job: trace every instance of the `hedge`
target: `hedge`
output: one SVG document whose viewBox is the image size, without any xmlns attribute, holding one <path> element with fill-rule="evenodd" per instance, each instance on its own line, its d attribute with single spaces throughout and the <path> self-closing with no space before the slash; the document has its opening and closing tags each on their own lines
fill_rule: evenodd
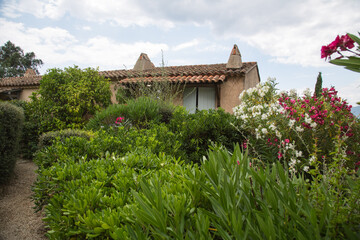
<svg viewBox="0 0 360 240">
<path fill-rule="evenodd" d="M 19 151 L 19 147 L 24 119 L 24 113 L 22 109 L 10 103 L 6 102 L 0 102 L 0 183 L 4 183 L 8 182 L 13 173 L 14 168 Z"/>
</svg>

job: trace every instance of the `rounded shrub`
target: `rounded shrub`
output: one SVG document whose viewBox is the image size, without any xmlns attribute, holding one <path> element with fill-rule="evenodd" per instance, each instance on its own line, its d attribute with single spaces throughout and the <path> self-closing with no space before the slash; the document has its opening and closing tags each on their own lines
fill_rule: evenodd
<svg viewBox="0 0 360 240">
<path fill-rule="evenodd" d="M 0 183 L 6 183 L 10 178 L 13 172 L 19 151 L 19 143 L 20 141 L 24 118 L 24 113 L 22 109 L 10 103 L 6 102 L 0 102 Z"/>
<path fill-rule="evenodd" d="M 123 117 L 127 118 L 128 117 L 127 110 L 128 109 L 127 105 L 123 104 L 114 104 L 101 111 L 98 111 L 93 118 L 91 118 L 85 127 L 86 129 L 91 130 L 97 130 L 104 127 L 108 127 L 114 124 L 115 123 L 117 118 L 119 117 Z"/>
<path fill-rule="evenodd" d="M 41 149 L 48 146 L 51 146 L 55 140 L 59 140 L 62 141 L 67 138 L 72 137 L 77 137 L 84 138 L 88 140 L 92 137 L 92 133 L 87 131 L 76 129 L 64 129 L 66 130 L 54 131 L 45 133 L 40 136 L 39 141 L 39 149 Z"/>
</svg>

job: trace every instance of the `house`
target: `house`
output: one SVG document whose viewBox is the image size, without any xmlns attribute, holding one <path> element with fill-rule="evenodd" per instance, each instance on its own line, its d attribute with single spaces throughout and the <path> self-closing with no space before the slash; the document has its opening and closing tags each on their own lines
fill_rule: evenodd
<svg viewBox="0 0 360 240">
<path fill-rule="evenodd" d="M 237 45 L 234 45 L 227 63 L 203 65 L 156 67 L 145 53 L 141 53 L 133 69 L 129 70 L 124 70 L 102 71 L 98 73 L 111 81 L 111 88 L 113 93 L 112 102 L 116 102 L 115 94 L 117 85 L 127 86 L 141 82 L 146 82 L 150 84 L 156 81 L 169 81 L 174 84 L 180 84 L 184 86 L 183 93 L 174 100 L 175 104 L 185 106 L 191 113 L 198 109 L 214 109 L 220 107 L 228 112 L 232 112 L 232 108 L 236 106 L 240 103 L 238 97 L 242 91 L 255 86 L 260 82 L 258 67 L 256 62 L 243 62 Z M 34 70 L 29 69 L 23 77 L 5 78 L 0 81 L 0 99 L 15 99 L 28 100 L 32 92 L 39 88 L 41 76 L 36 75 Z"/>
</svg>

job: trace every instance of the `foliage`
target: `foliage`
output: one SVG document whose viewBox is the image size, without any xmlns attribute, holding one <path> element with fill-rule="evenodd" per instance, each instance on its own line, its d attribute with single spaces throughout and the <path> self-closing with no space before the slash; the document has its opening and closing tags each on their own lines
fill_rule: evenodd
<svg viewBox="0 0 360 240">
<path fill-rule="evenodd" d="M 346 166 L 354 170 L 356 164 L 359 152 L 359 121 L 350 113 L 351 107 L 347 103 L 339 98 L 334 88 L 324 88 L 320 97 L 311 96 L 308 92 L 303 97 L 297 96 L 296 92 L 276 94 L 274 81 L 270 81 L 246 91 L 240 97 L 243 103 L 234 109 L 234 115 L 243 122 L 239 125 L 240 129 L 247 129 L 250 149 L 261 161 L 266 162 L 281 161 L 287 164 L 291 173 L 295 173 L 299 171 L 307 171 L 311 168 L 313 163 L 318 161 L 328 163 L 334 162 L 334 154 L 345 152 L 344 156 L 347 160 Z M 335 148 L 336 144 L 333 142 L 340 137 L 344 139 L 344 143 L 339 150 Z"/>
<path fill-rule="evenodd" d="M 110 87 L 108 81 L 99 75 L 97 70 L 89 68 L 82 70 L 75 66 L 63 70 L 57 69 L 51 69 L 41 78 L 39 91 L 34 93 L 31 97 L 32 101 L 32 108 L 35 114 L 41 123 L 40 128 L 41 133 L 49 131 L 59 130 L 67 128 L 79 128 L 83 127 L 89 118 L 102 108 L 110 105 Z"/>
<path fill-rule="evenodd" d="M 20 144 L 21 154 L 23 158 L 28 159 L 32 159 L 33 155 L 36 151 L 38 147 L 39 133 L 39 129 L 40 127 L 39 122 L 35 115 L 33 115 L 33 112 L 31 108 L 31 103 L 25 101 L 19 100 L 14 100 L 10 102 L 17 106 L 22 108 L 24 112 L 24 121 L 21 141 Z"/>
<path fill-rule="evenodd" d="M 7 102 L 0 102 L 0 165 L 0 184 L 5 183 L 9 180 L 12 175 L 18 155 L 19 151 L 19 144 L 21 137 L 22 128 L 24 119 L 24 114 L 22 109 Z"/>
<path fill-rule="evenodd" d="M 333 42 L 326 46 L 322 46 L 321 53 L 321 57 L 326 59 L 329 58 L 331 59 L 331 55 L 335 53 L 339 53 L 339 57 L 330 61 L 330 63 L 337 65 L 344 66 L 346 69 L 357 72 L 360 72 L 360 38 L 352 34 L 349 33 L 340 37 L 338 35 Z M 352 56 L 345 56 L 344 53 L 349 52 L 353 54 Z M 356 52 L 351 49 L 355 47 L 354 43 L 358 44 L 357 45 Z"/>
<path fill-rule="evenodd" d="M 134 74 L 129 77 L 136 77 L 140 80 L 135 83 L 129 83 L 125 84 L 119 83 L 118 90 L 116 96 L 117 101 L 120 103 L 126 103 L 130 100 L 139 98 L 140 97 L 145 97 L 160 101 L 166 103 L 171 103 L 183 92 L 185 88 L 185 84 L 178 82 L 174 82 L 170 81 L 170 80 L 163 63 L 159 73 L 154 73 L 153 77 L 157 80 L 155 80 L 150 82 L 146 77 L 146 73 L 141 71 L 132 73 Z"/>
<path fill-rule="evenodd" d="M 64 141 L 64 139 L 71 137 L 80 137 L 89 140 L 93 133 L 82 130 L 76 129 L 64 129 L 66 130 L 62 130 L 49 132 L 44 133 L 40 136 L 38 146 L 39 144 L 39 149 L 49 146 L 53 144 L 55 140 L 58 141 Z"/>
<path fill-rule="evenodd" d="M 315 88 L 314 95 L 317 96 L 321 96 L 322 90 L 322 79 L 321 72 L 319 72 L 316 83 Z"/>
<path fill-rule="evenodd" d="M 91 130 L 98 130 L 102 128 L 106 128 L 110 126 L 114 125 L 115 122 L 117 117 L 121 116 L 127 118 L 128 118 L 127 111 L 127 105 L 121 104 L 111 104 L 111 105 L 107 107 L 107 108 L 97 112 L 96 113 L 87 123 L 85 128 Z"/>
<path fill-rule="evenodd" d="M 95 116 L 90 120 L 86 126 L 87 129 L 97 130 L 101 128 L 107 128 L 117 126 L 116 121 L 119 117 L 122 118 L 122 125 L 127 126 L 131 125 L 135 127 L 142 128 L 146 128 L 153 124 L 157 124 L 163 122 L 168 123 L 172 117 L 173 112 L 175 108 L 172 104 L 163 102 L 147 97 L 140 97 L 136 99 L 131 99 L 125 104 L 117 104 L 111 105 L 107 108 L 102 111 L 97 112 Z"/>
<path fill-rule="evenodd" d="M 190 161 L 199 163 L 202 158 L 207 153 L 208 147 L 215 143 L 218 143 L 223 145 L 229 149 L 232 149 L 235 143 L 239 142 L 243 142 L 243 138 L 240 132 L 237 131 L 232 125 L 235 121 L 234 116 L 226 112 L 222 109 L 212 110 L 206 110 L 198 111 L 193 114 L 189 114 L 182 108 L 180 108 L 174 112 L 173 118 L 169 124 L 169 128 L 180 138 L 180 142 L 182 142 L 182 148 L 186 153 Z"/>
<path fill-rule="evenodd" d="M 102 158 L 89 158 L 85 155 L 76 158 L 68 157 L 47 167 L 40 166 L 38 181 L 34 188 L 35 194 L 47 193 L 50 197 L 45 208 L 45 220 L 49 228 L 48 235 L 50 239 L 84 238 L 111 239 L 265 239 L 326 239 L 358 237 L 360 232 L 358 225 L 358 204 L 347 206 L 348 201 L 341 201 L 342 206 L 347 208 L 349 215 L 342 214 L 346 221 L 334 224 L 333 219 L 339 217 L 332 198 L 320 205 L 314 204 L 315 197 L 309 191 L 310 186 L 303 177 L 290 177 L 284 170 L 280 163 L 274 163 L 265 169 L 250 165 L 250 159 L 237 146 L 232 155 L 226 150 L 215 148 L 203 162 L 200 168 L 195 165 L 187 165 L 166 154 L 155 154 L 149 149 L 137 148 L 122 155 L 106 153 Z M 359 191 L 360 183 L 354 179 L 347 184 Z M 326 186 L 321 189 L 325 197 L 329 196 L 330 192 Z"/>
<path fill-rule="evenodd" d="M 1 46 L 0 53 L 0 78 L 9 77 L 14 77 L 23 76 L 27 69 L 31 68 L 39 74 L 38 68 L 43 64 L 42 60 L 35 58 L 34 52 L 25 53 L 19 46 L 15 46 L 10 40 Z"/>
</svg>

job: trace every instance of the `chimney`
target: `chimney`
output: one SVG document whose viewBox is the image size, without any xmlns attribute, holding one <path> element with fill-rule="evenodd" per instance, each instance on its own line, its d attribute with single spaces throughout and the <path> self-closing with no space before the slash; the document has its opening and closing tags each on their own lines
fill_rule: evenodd
<svg viewBox="0 0 360 240">
<path fill-rule="evenodd" d="M 141 53 L 133 69 L 133 70 L 144 71 L 142 70 L 147 70 L 155 68 L 154 64 L 152 63 L 146 53 Z"/>
<path fill-rule="evenodd" d="M 240 69 L 242 66 L 242 62 L 241 55 L 238 48 L 236 44 L 234 44 L 234 46 L 232 50 L 228 61 L 226 65 L 226 68 L 229 69 Z"/>
<path fill-rule="evenodd" d="M 35 71 L 36 70 L 31 69 L 33 68 L 28 68 L 25 73 L 24 76 L 25 77 L 29 77 L 36 76 L 37 75 Z"/>
</svg>

